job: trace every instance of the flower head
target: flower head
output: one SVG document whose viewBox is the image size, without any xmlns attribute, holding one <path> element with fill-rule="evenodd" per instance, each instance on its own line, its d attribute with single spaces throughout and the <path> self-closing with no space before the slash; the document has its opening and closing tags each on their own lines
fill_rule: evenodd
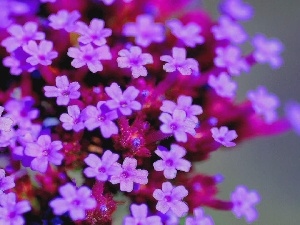
<svg viewBox="0 0 300 225">
<path fill-rule="evenodd" d="M 162 189 L 157 189 L 153 192 L 153 196 L 158 202 L 156 206 L 156 209 L 164 214 L 171 210 L 176 216 L 181 217 L 185 215 L 188 211 L 188 205 L 181 200 L 188 195 L 188 192 L 185 187 L 181 185 L 182 186 L 173 187 L 171 183 L 169 182 L 164 182 L 162 185 Z"/>
<path fill-rule="evenodd" d="M 258 214 L 255 208 L 253 207 L 260 202 L 260 198 L 257 192 L 255 191 L 248 191 L 248 189 L 244 186 L 237 186 L 235 190 L 231 195 L 231 200 L 233 204 L 232 213 L 238 218 L 242 218 L 240 217 L 244 216 L 247 222 L 251 223 L 257 219 L 258 215 Z"/>
<path fill-rule="evenodd" d="M 153 63 L 153 57 L 148 53 L 142 53 L 142 51 L 140 47 L 136 46 L 132 46 L 129 50 L 125 49 L 120 50 L 118 54 L 121 56 L 117 58 L 118 66 L 121 68 L 131 68 L 132 74 L 133 77 L 136 78 L 140 76 L 147 76 L 148 73 L 144 65 Z"/>
<path fill-rule="evenodd" d="M 148 182 L 148 170 L 136 169 L 137 165 L 137 160 L 133 158 L 126 157 L 122 165 L 122 167 L 119 163 L 119 168 L 117 173 L 111 176 L 110 183 L 115 184 L 120 183 L 120 190 L 122 191 L 131 192 L 133 189 L 133 185 L 134 183 L 141 184 L 147 184 Z"/>
<path fill-rule="evenodd" d="M 56 77 L 56 86 L 45 86 L 44 89 L 46 98 L 47 97 L 57 97 L 56 101 L 57 105 L 68 105 L 70 101 L 70 99 L 78 99 L 80 96 L 80 92 L 77 90 L 81 87 L 80 86 L 78 82 L 73 82 L 69 83 L 67 76 L 63 75 L 64 76 L 60 76 Z"/>
<path fill-rule="evenodd" d="M 232 147 L 236 145 L 236 144 L 231 141 L 237 138 L 237 134 L 235 130 L 229 130 L 228 127 L 224 126 L 223 126 L 219 128 L 215 127 L 211 129 L 212 136 L 216 142 L 218 142 L 227 147 Z"/>
<path fill-rule="evenodd" d="M 160 56 L 160 60 L 167 62 L 163 67 L 163 69 L 167 72 L 173 72 L 177 70 L 183 75 L 191 75 L 193 72 L 198 73 L 199 71 L 199 67 L 198 62 L 194 59 L 190 58 L 186 58 L 186 50 L 183 48 L 173 47 L 172 52 L 172 56 L 166 55 Z"/>
<path fill-rule="evenodd" d="M 69 12 L 66 10 L 60 10 L 55 14 L 51 14 L 48 18 L 50 22 L 49 25 L 50 26 L 54 29 L 57 30 L 64 29 L 68 32 L 71 32 L 75 30 L 76 28 L 75 22 L 80 18 L 80 13 L 76 10 Z"/>
<path fill-rule="evenodd" d="M 88 187 L 84 186 L 83 186 L 78 189 L 72 184 L 70 182 L 59 188 L 59 192 L 62 197 L 63 198 L 57 198 L 51 201 L 49 204 L 52 208 L 55 215 L 61 215 L 65 213 L 65 212 L 69 212 L 69 214 L 72 220 L 76 221 L 77 220 L 84 219 L 86 216 L 86 210 L 88 210 L 92 209 L 96 207 L 96 200 L 91 196 L 92 192 L 91 191 Z"/>
<path fill-rule="evenodd" d="M 208 83 L 216 92 L 219 96 L 230 98 L 234 97 L 237 87 L 237 83 L 231 80 L 229 75 L 227 73 L 223 72 L 217 77 L 213 75 L 210 75 L 208 82 Z"/>
<path fill-rule="evenodd" d="M 151 15 L 143 14 L 136 17 L 136 23 L 126 23 L 124 27 L 123 28 L 123 35 L 135 37 L 135 41 L 137 45 L 139 45 L 143 47 L 147 47 L 148 46 L 153 42 L 157 42 L 159 43 L 163 41 L 165 37 L 164 36 L 164 29 L 162 24 L 158 23 L 154 23 L 154 19 Z"/>
<path fill-rule="evenodd" d="M 147 205 L 145 204 L 138 205 L 134 204 L 133 203 L 130 207 L 131 212 L 133 217 L 127 216 L 124 221 L 124 225 L 163 225 L 159 216 L 147 216 L 148 212 Z"/>
<path fill-rule="evenodd" d="M 157 171 L 164 171 L 164 175 L 167 179 L 171 179 L 175 178 L 177 174 L 177 170 L 187 172 L 190 170 L 191 164 L 188 160 L 183 159 L 183 155 L 184 157 L 186 153 L 186 150 L 182 147 L 178 145 L 172 143 L 170 151 L 166 150 L 168 149 L 163 149 L 161 145 L 155 152 L 158 156 L 162 158 L 162 160 L 159 160 L 153 163 L 154 169 Z"/>
</svg>

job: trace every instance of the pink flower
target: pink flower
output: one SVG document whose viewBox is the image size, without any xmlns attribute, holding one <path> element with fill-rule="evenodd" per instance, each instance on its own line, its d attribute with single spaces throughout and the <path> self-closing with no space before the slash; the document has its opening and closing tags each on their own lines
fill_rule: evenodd
<svg viewBox="0 0 300 225">
<path fill-rule="evenodd" d="M 103 66 L 100 60 L 108 60 L 112 59 L 112 55 L 111 54 L 108 46 L 104 45 L 100 47 L 95 48 L 90 44 L 84 46 L 80 46 L 78 50 L 78 48 L 71 47 L 69 48 L 67 53 L 70 57 L 74 58 L 71 63 L 71 65 L 75 68 L 79 68 L 85 65 L 87 65 L 90 71 L 94 73 L 98 72 L 103 70 Z"/>
<path fill-rule="evenodd" d="M 186 50 L 183 48 L 173 47 L 172 50 L 172 56 L 166 55 L 160 56 L 160 60 L 167 62 L 163 67 L 163 69 L 167 72 L 173 72 L 177 70 L 183 75 L 191 75 L 194 71 L 194 73 L 198 73 L 199 71 L 199 67 L 198 62 L 194 59 L 190 58 L 186 58 Z"/>
<path fill-rule="evenodd" d="M 133 158 L 126 157 L 122 165 L 122 167 L 119 163 L 119 168 L 117 173 L 111 176 L 110 183 L 115 184 L 120 183 L 120 190 L 122 191 L 131 192 L 133 189 L 133 185 L 134 183 L 143 184 L 147 184 L 148 182 L 148 170 L 136 169 L 137 165 L 137 160 Z"/>
<path fill-rule="evenodd" d="M 218 95 L 223 97 L 232 98 L 236 95 L 235 94 L 237 87 L 237 83 L 231 80 L 229 75 L 227 73 L 223 72 L 224 73 L 220 73 L 218 77 L 213 75 L 210 75 L 208 80 L 208 84 L 215 90 Z"/>
<path fill-rule="evenodd" d="M 217 127 L 212 128 L 211 130 L 212 136 L 216 142 L 218 142 L 227 147 L 232 147 L 236 145 L 232 140 L 236 139 L 238 135 L 237 134 L 235 130 L 231 130 L 229 131 L 228 127 L 224 126 L 223 126 L 218 129 Z"/>
<path fill-rule="evenodd" d="M 117 58 L 118 66 L 121 68 L 131 68 L 133 78 L 137 78 L 140 76 L 147 76 L 148 73 L 144 65 L 148 64 L 153 63 L 153 57 L 148 53 L 142 53 L 142 51 L 140 47 L 136 46 L 132 46 L 129 50 L 125 49 L 120 50 L 118 53 L 120 57 Z"/>
<path fill-rule="evenodd" d="M 59 105 L 68 105 L 70 99 L 78 99 L 80 96 L 80 92 L 77 90 L 81 87 L 80 86 L 78 82 L 73 82 L 69 83 L 67 76 L 63 75 L 64 76 L 60 76 L 56 77 L 56 87 L 54 86 L 45 86 L 44 89 L 46 98 L 47 97 L 57 97 L 56 103 Z"/>
<path fill-rule="evenodd" d="M 46 66 L 51 65 L 52 61 L 52 59 L 56 58 L 58 55 L 59 54 L 55 51 L 52 51 L 53 47 L 53 43 L 50 41 L 42 40 L 39 44 L 39 45 L 34 41 L 29 41 L 28 44 L 23 45 L 23 50 L 31 56 L 26 59 L 26 62 L 30 63 L 33 66 L 40 64 Z"/>
<path fill-rule="evenodd" d="M 185 187 L 181 185 L 174 188 L 170 182 L 164 182 L 162 185 L 162 189 L 157 189 L 153 192 L 153 196 L 158 202 L 156 206 L 156 209 L 162 213 L 165 214 L 170 210 L 178 217 L 183 217 L 188 211 L 188 205 L 181 200 L 188 195 L 188 192 Z"/>
</svg>

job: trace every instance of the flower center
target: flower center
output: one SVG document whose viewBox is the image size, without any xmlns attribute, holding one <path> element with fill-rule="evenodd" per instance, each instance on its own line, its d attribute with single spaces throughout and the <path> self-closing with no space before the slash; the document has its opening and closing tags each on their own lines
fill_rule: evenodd
<svg viewBox="0 0 300 225">
<path fill-rule="evenodd" d="M 121 107 L 124 108 L 128 106 L 127 102 L 125 101 L 121 101 L 120 104 Z"/>
<path fill-rule="evenodd" d="M 101 114 L 101 115 L 98 116 L 98 120 L 101 121 L 103 121 L 107 118 L 105 116 Z"/>
<path fill-rule="evenodd" d="M 76 199 L 72 201 L 72 205 L 77 206 L 81 205 L 80 204 L 80 201 L 77 199 Z"/>
<path fill-rule="evenodd" d="M 98 170 L 99 172 L 104 173 L 106 172 L 106 168 L 104 167 L 100 167 Z"/>
<path fill-rule="evenodd" d="M 64 90 L 64 92 L 63 90 L 61 94 L 64 96 L 68 96 L 70 93 L 70 91 L 68 90 Z"/>
<path fill-rule="evenodd" d="M 172 201 L 172 197 L 170 195 L 166 195 L 168 196 L 165 196 L 165 200 L 168 202 L 171 202 Z"/>
<path fill-rule="evenodd" d="M 172 130 L 176 130 L 178 128 L 177 124 L 173 123 L 170 125 L 170 127 Z"/>
<path fill-rule="evenodd" d="M 127 171 L 123 171 L 121 174 L 121 178 L 125 179 L 129 177 L 130 175 Z"/>
<path fill-rule="evenodd" d="M 175 164 L 174 163 L 172 159 L 168 159 L 167 161 L 166 159 L 166 166 L 171 167 Z"/>
<path fill-rule="evenodd" d="M 44 156 L 48 156 L 48 154 L 49 154 L 47 149 L 46 149 L 42 151 L 42 155 Z"/>
</svg>

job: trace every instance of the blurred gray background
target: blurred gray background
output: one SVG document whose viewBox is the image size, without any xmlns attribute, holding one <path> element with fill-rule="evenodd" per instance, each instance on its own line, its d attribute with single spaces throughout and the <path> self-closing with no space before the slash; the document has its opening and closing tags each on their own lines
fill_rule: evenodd
<svg viewBox="0 0 300 225">
<path fill-rule="evenodd" d="M 258 208 L 260 215 L 259 220 L 253 225 L 300 225 L 300 137 L 291 132 L 279 136 L 268 138 L 261 138 L 248 141 L 229 151 L 220 151 L 213 154 L 210 160 L 197 166 L 199 170 L 210 174 L 221 173 L 225 176 L 225 180 L 220 186 L 220 197 L 226 199 L 230 196 L 231 191 L 239 184 L 245 184 L 251 189 L 257 189 L 261 196 L 262 200 Z M 267 66 L 256 66 L 249 75 L 245 75 L 238 78 L 239 88 L 238 94 L 240 99 L 245 98 L 247 91 L 251 89 L 255 89 L 259 84 L 265 85 L 269 91 L 277 94 L 282 102 L 280 112 L 282 116 L 282 111 L 284 105 L 288 100 L 293 99 L 300 102 L 300 59 L 299 55 L 300 51 L 300 0 L 249 0 L 248 2 L 254 6 L 255 10 L 255 16 L 253 20 L 245 23 L 246 29 L 251 36 L 260 32 L 264 33 L 269 37 L 277 37 L 285 44 L 285 51 L 283 55 L 285 62 L 284 66 L 279 70 L 272 70 Z M 206 212 L 212 215 L 216 225 L 237 225 L 248 224 L 243 220 L 237 220 L 231 213 L 218 212 L 206 209 Z M 203 3 L 209 12 L 213 13 L 215 20 L 218 16 L 216 8 L 219 0 L 203 0 Z"/>
</svg>

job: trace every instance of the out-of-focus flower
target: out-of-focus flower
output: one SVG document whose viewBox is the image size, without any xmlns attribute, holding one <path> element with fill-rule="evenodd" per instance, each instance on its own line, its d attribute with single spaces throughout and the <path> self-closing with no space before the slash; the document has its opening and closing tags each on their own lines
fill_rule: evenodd
<svg viewBox="0 0 300 225">
<path fill-rule="evenodd" d="M 228 127 L 224 126 L 223 126 L 219 128 L 215 127 L 211 129 L 212 136 L 214 139 L 216 141 L 227 147 L 232 147 L 236 145 L 233 141 L 232 143 L 233 140 L 237 138 L 238 135 L 237 134 L 235 130 L 229 130 Z"/>
</svg>

